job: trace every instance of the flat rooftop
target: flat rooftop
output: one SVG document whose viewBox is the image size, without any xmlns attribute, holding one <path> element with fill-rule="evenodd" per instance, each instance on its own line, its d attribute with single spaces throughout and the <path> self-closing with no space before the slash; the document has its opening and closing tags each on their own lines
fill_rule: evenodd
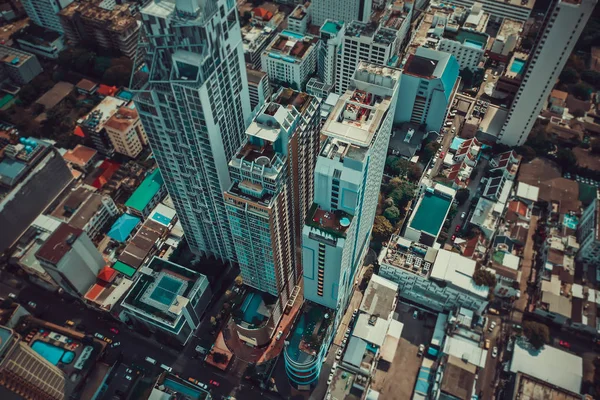
<svg viewBox="0 0 600 400">
<path fill-rule="evenodd" d="M 394 266 L 425 277 L 429 277 L 434 262 L 437 255 L 438 250 L 432 248 L 415 242 L 412 242 L 399 236 L 391 236 L 388 246 L 383 248 L 379 257 L 379 263 Z"/>
<path fill-rule="evenodd" d="M 334 311 L 313 302 L 306 301 L 301 309 L 290 334 L 287 340 L 289 343 L 285 349 L 288 356 L 297 362 L 302 363 L 309 361 L 320 351 L 322 341 L 325 339 L 327 331 L 331 324 L 334 318 Z M 316 342 L 312 341 L 316 338 Z"/>
<path fill-rule="evenodd" d="M 387 319 L 389 315 L 394 309 L 395 298 L 398 290 L 398 286 L 397 284 L 377 275 L 373 275 L 365 291 L 359 310 L 370 315 L 376 315 L 383 319 Z"/>
<path fill-rule="evenodd" d="M 499 30 L 496 36 L 498 38 L 502 38 L 505 40 L 512 35 L 518 35 L 522 32 L 524 24 L 523 22 L 507 18 L 504 18 L 501 25 Z"/>
<path fill-rule="evenodd" d="M 302 35 L 290 31 L 284 30 L 273 40 L 266 50 L 268 56 L 275 59 L 280 59 L 287 62 L 294 62 L 301 61 L 309 52 L 313 50 L 319 39 L 309 35 Z"/>
<path fill-rule="evenodd" d="M 85 117 L 77 122 L 83 127 L 98 132 L 102 130 L 104 126 L 114 114 L 118 112 L 121 106 L 125 105 L 126 101 L 111 96 L 107 96 Z"/>
<path fill-rule="evenodd" d="M 313 227 L 337 237 L 345 238 L 346 232 L 352 221 L 353 216 L 341 210 L 330 211 L 326 211 L 322 209 L 315 203 L 308 212 L 306 221 L 306 225 Z"/>
</svg>

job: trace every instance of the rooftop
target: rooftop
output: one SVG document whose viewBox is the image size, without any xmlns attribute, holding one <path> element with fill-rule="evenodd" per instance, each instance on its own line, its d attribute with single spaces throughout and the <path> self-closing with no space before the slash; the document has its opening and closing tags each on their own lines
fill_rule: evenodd
<svg viewBox="0 0 600 400">
<path fill-rule="evenodd" d="M 296 62 L 303 59 L 309 52 L 314 50 L 314 46 L 318 43 L 318 38 L 308 35 L 303 35 L 285 30 L 275 37 L 275 38 L 267 48 L 265 52 L 269 57 L 282 60 L 288 62 Z"/>
<path fill-rule="evenodd" d="M 88 92 L 90 92 L 96 88 L 97 88 L 98 84 L 97 83 L 90 80 L 83 78 L 85 79 L 82 79 L 77 83 L 76 88 Z"/>
<path fill-rule="evenodd" d="M 380 317 L 386 319 L 394 309 L 396 295 L 398 290 L 398 286 L 397 284 L 377 275 L 373 275 L 365 291 L 359 310 L 369 315 L 375 315 Z"/>
<path fill-rule="evenodd" d="M 158 319 L 165 324 L 169 325 L 176 329 L 183 314 L 183 308 L 194 299 L 199 291 L 203 291 L 209 286 L 206 276 L 155 256 L 148 265 L 138 271 L 140 277 L 123 301 L 123 306 L 135 312 L 147 315 L 151 318 Z"/>
<path fill-rule="evenodd" d="M 164 183 L 162 176 L 159 169 L 155 168 L 144 180 L 126 202 L 125 206 L 136 210 L 142 213 L 155 196 L 161 189 Z"/>
<path fill-rule="evenodd" d="M 527 342 L 517 340 L 515 344 L 512 359 L 510 363 L 510 371 L 513 373 L 521 373 L 563 389 L 580 394 L 583 374 L 583 361 L 581 357 L 566 351 L 547 345 L 538 350 L 533 349 Z"/>
<path fill-rule="evenodd" d="M 102 24 L 106 30 L 114 32 L 124 32 L 128 30 L 138 30 L 138 25 L 135 17 L 131 15 L 129 4 L 120 4 L 116 5 L 111 10 L 101 7 L 98 1 L 88 0 L 90 1 L 74 2 L 61 10 L 58 15 L 70 19 L 79 14 L 84 21 L 94 24 Z"/>
<path fill-rule="evenodd" d="M 136 109 L 128 106 L 123 106 L 118 109 L 116 113 L 111 116 L 105 124 L 105 127 L 118 131 L 122 132 L 126 132 L 135 122 L 139 120 L 139 117 Z"/>
<path fill-rule="evenodd" d="M 353 216 L 341 210 L 328 211 L 322 210 L 315 202 L 307 214 L 306 225 L 330 234 L 336 237 L 345 237 L 346 232 L 352 221 Z"/>
<path fill-rule="evenodd" d="M 107 122 L 126 102 L 123 100 L 110 96 L 106 96 L 88 115 L 78 121 L 78 124 L 87 129 L 98 132 L 101 131 Z"/>
<path fill-rule="evenodd" d="M 298 4 L 296 7 L 289 16 L 289 18 L 300 20 L 305 18 L 307 14 L 307 10 L 303 4 Z"/>
<path fill-rule="evenodd" d="M 263 80 L 265 76 L 267 76 L 266 72 L 261 71 L 250 68 L 246 68 L 247 75 L 248 79 L 248 82 L 252 84 L 257 85 Z"/>
<path fill-rule="evenodd" d="M 402 237 L 393 235 L 390 239 L 388 246 L 383 248 L 380 254 L 379 259 L 380 264 L 385 264 L 404 269 L 413 273 L 428 277 L 431 271 L 431 269 L 437 255 L 438 250 L 432 248 L 419 243 L 413 242 Z"/>
<path fill-rule="evenodd" d="M 62 157 L 69 163 L 73 164 L 82 168 L 86 167 L 88 164 L 98 153 L 96 150 L 83 145 L 78 145 L 73 149 L 67 151 Z"/>
<path fill-rule="evenodd" d="M 272 37 L 275 31 L 274 29 L 268 26 L 262 26 L 248 25 L 241 28 L 242 37 L 244 52 L 247 53 L 256 51 L 262 48 L 262 44 L 266 45 L 265 41 L 270 40 Z"/>
<path fill-rule="evenodd" d="M 157 242 L 168 230 L 166 226 L 160 223 L 150 219 L 147 219 L 119 256 L 118 260 L 131 267 L 137 269 L 140 267 L 151 252 Z"/>
<path fill-rule="evenodd" d="M 51 46 L 53 42 L 61 37 L 59 33 L 55 31 L 41 27 L 30 22 L 30 24 L 19 31 L 13 33 L 13 38 L 17 40 L 23 40 L 28 42 L 34 44 L 42 46 Z"/>
<path fill-rule="evenodd" d="M 518 374 L 517 377 L 513 394 L 513 398 L 528 399 L 541 399 L 564 400 L 579 400 L 583 397 L 580 393 L 575 393 L 556 387 L 553 383 L 544 382 L 526 375 Z"/>
<path fill-rule="evenodd" d="M 332 35 L 336 35 L 339 33 L 343 26 L 344 22 L 342 21 L 338 21 L 326 20 L 322 26 L 321 31 Z"/>
<path fill-rule="evenodd" d="M 469 339 L 458 335 L 448 336 L 445 341 L 443 352 L 448 355 L 459 359 L 480 368 L 484 368 L 485 366 L 488 351 L 481 347 L 478 342 Z"/>
<path fill-rule="evenodd" d="M 322 342 L 326 338 L 328 330 L 334 318 L 334 311 L 313 302 L 305 301 L 298 315 L 288 339 L 288 343 L 285 350 L 288 356 L 299 363 L 304 363 L 310 361 L 320 351 Z"/>
<path fill-rule="evenodd" d="M 62 223 L 41 247 L 36 254 L 36 257 L 51 264 L 56 265 L 71 249 L 73 244 L 83 232 L 81 229 L 75 228 L 65 223 Z"/>
<path fill-rule="evenodd" d="M 471 394 L 472 394 L 475 381 L 475 374 L 468 369 L 461 368 L 461 366 L 451 362 L 448 362 L 444 368 L 442 381 L 440 387 L 441 391 L 451 395 L 458 399 L 471 399 Z"/>
<path fill-rule="evenodd" d="M 30 58 L 34 56 L 29 53 L 10 47 L 4 45 L 0 45 L 0 60 L 4 63 L 12 67 L 17 67 L 21 65 Z"/>
<path fill-rule="evenodd" d="M 51 109 L 58 104 L 67 96 L 73 91 L 74 85 L 70 83 L 61 81 L 55 84 L 51 89 L 44 93 L 41 97 L 36 100 L 36 103 L 44 106 L 46 110 Z"/>
<path fill-rule="evenodd" d="M 461 255 L 444 249 L 439 249 L 429 278 L 444 282 L 448 282 L 457 287 L 481 298 L 486 299 L 488 295 L 489 290 L 487 286 L 478 286 L 473 279 L 473 275 L 476 269 L 477 262 Z"/>
<path fill-rule="evenodd" d="M 494 232 L 496 228 L 499 221 L 499 213 L 496 212 L 496 207 L 497 203 L 488 199 L 481 197 L 478 202 L 474 212 L 473 213 L 470 221 L 471 223 L 487 229 Z"/>
<path fill-rule="evenodd" d="M 118 218 L 114 223 L 107 234 L 107 236 L 116 241 L 121 243 L 126 242 L 130 235 L 133 230 L 137 227 L 140 222 L 140 218 L 129 214 L 125 213 Z"/>
</svg>

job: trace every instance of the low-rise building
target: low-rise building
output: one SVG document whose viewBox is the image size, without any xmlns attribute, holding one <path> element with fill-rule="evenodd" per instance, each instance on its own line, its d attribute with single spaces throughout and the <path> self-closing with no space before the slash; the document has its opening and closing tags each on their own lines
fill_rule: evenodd
<svg viewBox="0 0 600 400">
<path fill-rule="evenodd" d="M 1 60 L 0 76 L 9 77 L 16 85 L 23 85 L 32 81 L 36 76 L 40 74 L 43 70 L 36 56 L 33 54 L 4 45 L 0 45 L 0 62 Z"/>
<path fill-rule="evenodd" d="M 108 120 L 104 126 L 111 142 L 116 152 L 132 158 L 136 158 L 141 153 L 143 149 L 148 143 L 145 131 L 143 127 L 137 111 L 132 103 L 131 105 L 120 107 Z"/>
<path fill-rule="evenodd" d="M 296 90 L 303 90 L 310 78 L 316 70 L 316 65 L 318 38 L 308 35 L 298 34 L 287 30 L 283 30 L 275 38 L 262 54 L 261 58 L 262 70 L 267 73 L 272 84 L 290 87 Z"/>
<path fill-rule="evenodd" d="M 478 202 L 471 216 L 470 223 L 480 228 L 486 237 L 486 238 L 491 239 L 496 231 L 502 215 L 503 215 L 505 204 L 493 201 L 483 197 L 480 197 Z"/>
<path fill-rule="evenodd" d="M 156 206 L 166 195 L 166 188 L 161 174 L 159 169 L 155 168 L 152 172 L 147 175 L 140 185 L 128 199 L 125 204 L 130 214 L 142 217 L 147 217 Z"/>
<path fill-rule="evenodd" d="M 398 156 L 409 161 L 421 149 L 423 140 L 428 134 L 422 127 L 416 124 L 408 123 L 404 123 L 399 126 L 395 126 L 392 131 L 392 135 L 389 144 L 388 153 L 392 155 Z"/>
<path fill-rule="evenodd" d="M 63 221 L 75 228 L 84 230 L 93 241 L 105 228 L 110 220 L 119 215 L 119 211 L 111 197 L 100 194 L 88 187 L 84 186 L 80 186 L 69 191 L 63 199 L 50 214 L 53 217 Z"/>
<path fill-rule="evenodd" d="M 51 59 L 58 59 L 59 54 L 65 47 L 63 36 L 58 32 L 38 26 L 39 25 L 31 24 L 13 35 L 13 39 L 17 42 L 19 47 L 23 50 L 36 55 L 39 56 Z"/>
<path fill-rule="evenodd" d="M 516 174 L 517 174 L 522 157 L 512 150 L 500 154 L 490 160 L 489 165 L 489 172 L 492 174 L 500 174 L 506 179 L 511 180 L 515 180 Z"/>
<path fill-rule="evenodd" d="M 44 269 L 64 291 L 76 297 L 82 297 L 94 282 L 105 262 L 101 255 L 86 233 L 82 229 L 74 228 L 63 222 L 48 238 L 35 255 Z"/>
<path fill-rule="evenodd" d="M 207 277 L 201 274 L 155 256 L 149 264 L 139 270 L 139 277 L 131 290 L 122 301 L 123 312 L 121 318 L 134 324 L 141 324 L 153 331 L 161 331 L 168 334 L 182 344 L 187 342 L 198 326 L 209 303 L 212 296 Z"/>
<path fill-rule="evenodd" d="M 94 146 L 102 155 L 111 156 L 114 152 L 114 147 L 111 141 L 107 129 L 104 127 L 111 117 L 118 112 L 121 107 L 125 105 L 126 101 L 110 96 L 106 96 L 88 115 L 77 121 L 76 133 L 81 136 L 88 137 L 92 140 Z M 82 132 L 77 132 L 79 128 Z"/>
<path fill-rule="evenodd" d="M 392 236 L 386 247 L 384 247 L 379 255 L 380 275 L 389 280 L 398 284 L 400 297 L 437 311 L 451 310 L 459 306 L 467 307 L 481 313 L 488 304 L 488 287 L 476 285 L 472 278 L 476 267 L 476 261 L 452 252 L 443 249 L 437 250 L 398 236 Z"/>
<path fill-rule="evenodd" d="M 523 21 L 508 18 L 504 18 L 496 35 L 489 50 L 488 57 L 493 60 L 503 62 L 507 62 L 509 56 L 515 49 L 519 41 L 524 25 Z"/>
<path fill-rule="evenodd" d="M 83 145 L 77 145 L 74 149 L 68 150 L 63 156 L 64 160 L 71 166 L 83 172 L 88 172 L 95 162 L 96 162 L 98 151 Z"/>
<path fill-rule="evenodd" d="M 96 282 L 92 285 L 84 296 L 83 301 L 87 304 L 104 311 L 110 312 L 113 308 L 130 289 L 134 282 L 121 274 L 116 270 L 109 266 L 104 266 L 97 277 Z"/>
<path fill-rule="evenodd" d="M 311 18 L 309 10 L 310 3 L 306 3 L 304 4 L 298 4 L 294 9 L 287 19 L 288 23 L 287 28 L 291 31 L 302 34 L 306 33 L 311 21 Z"/>
</svg>

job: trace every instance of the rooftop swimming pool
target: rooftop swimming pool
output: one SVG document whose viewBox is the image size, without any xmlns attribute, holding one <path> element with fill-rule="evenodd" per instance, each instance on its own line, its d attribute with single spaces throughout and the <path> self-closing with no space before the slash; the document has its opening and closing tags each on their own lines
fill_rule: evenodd
<svg viewBox="0 0 600 400">
<path fill-rule="evenodd" d="M 265 317 L 257 312 L 262 302 L 262 297 L 257 293 L 249 293 L 246 297 L 241 307 L 241 311 L 243 312 L 243 321 L 247 323 L 252 324 L 256 317 L 262 321 Z"/>
<path fill-rule="evenodd" d="M 521 73 L 523 69 L 525 64 L 525 60 L 519 59 L 520 58 L 515 58 L 512 63 L 510 68 L 510 72 L 517 74 L 519 74 Z"/>
<path fill-rule="evenodd" d="M 167 276 L 163 276 L 154 290 L 150 296 L 151 299 L 159 302 L 165 305 L 171 305 L 178 294 L 181 287 L 183 283 L 177 280 Z"/>
<path fill-rule="evenodd" d="M 482 49 L 483 47 L 483 43 L 467 39 L 464 41 L 464 45 L 468 47 L 478 49 Z"/>
<path fill-rule="evenodd" d="M 30 347 L 45 359 L 54 365 L 57 365 L 60 361 L 64 364 L 70 364 L 73 360 L 75 356 L 74 352 L 65 350 L 59 347 L 53 345 L 49 343 L 37 340 Z"/>
<path fill-rule="evenodd" d="M 184 385 L 170 379 L 165 379 L 164 383 L 163 383 L 165 387 L 184 395 L 190 398 L 190 399 L 199 400 L 206 398 L 206 393 L 205 393 L 199 389 L 197 390 Z"/>
<path fill-rule="evenodd" d="M 434 193 L 426 192 L 412 221 L 410 227 L 418 231 L 423 231 L 436 237 L 445 219 L 446 215 L 451 203 L 451 199 Z"/>
</svg>

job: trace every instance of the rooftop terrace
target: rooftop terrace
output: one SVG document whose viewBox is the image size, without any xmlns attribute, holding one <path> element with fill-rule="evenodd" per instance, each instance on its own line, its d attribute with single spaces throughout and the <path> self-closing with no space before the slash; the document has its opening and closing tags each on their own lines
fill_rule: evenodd
<svg viewBox="0 0 600 400">
<path fill-rule="evenodd" d="M 308 35 L 302 35 L 290 31 L 284 30 L 279 34 L 267 48 L 266 51 L 271 58 L 280 59 L 290 62 L 295 62 L 304 58 L 304 57 L 318 41 L 318 38 Z"/>
<path fill-rule="evenodd" d="M 299 363 L 303 363 L 311 360 L 321 349 L 321 345 L 326 336 L 327 331 L 334 318 L 334 312 L 331 310 L 315 303 L 306 301 L 299 313 L 291 334 L 288 338 L 289 343 L 286 349 L 287 354 L 295 361 Z"/>
<path fill-rule="evenodd" d="M 347 230 L 351 223 L 353 216 L 341 210 L 330 211 L 326 211 L 322 209 L 315 203 L 308 212 L 307 217 L 306 224 L 311 227 L 316 228 L 322 231 L 330 234 L 336 237 L 344 238 Z"/>
<path fill-rule="evenodd" d="M 399 236 L 391 236 L 388 246 L 383 248 L 379 258 L 379 262 L 394 266 L 425 277 L 429 277 L 437 252 L 436 250 L 421 244 L 411 242 Z"/>
<path fill-rule="evenodd" d="M 437 237 L 449 211 L 453 198 L 445 193 L 432 189 L 426 191 L 417 204 L 409 222 L 409 226 L 413 229 L 425 232 L 432 236 Z"/>
</svg>

